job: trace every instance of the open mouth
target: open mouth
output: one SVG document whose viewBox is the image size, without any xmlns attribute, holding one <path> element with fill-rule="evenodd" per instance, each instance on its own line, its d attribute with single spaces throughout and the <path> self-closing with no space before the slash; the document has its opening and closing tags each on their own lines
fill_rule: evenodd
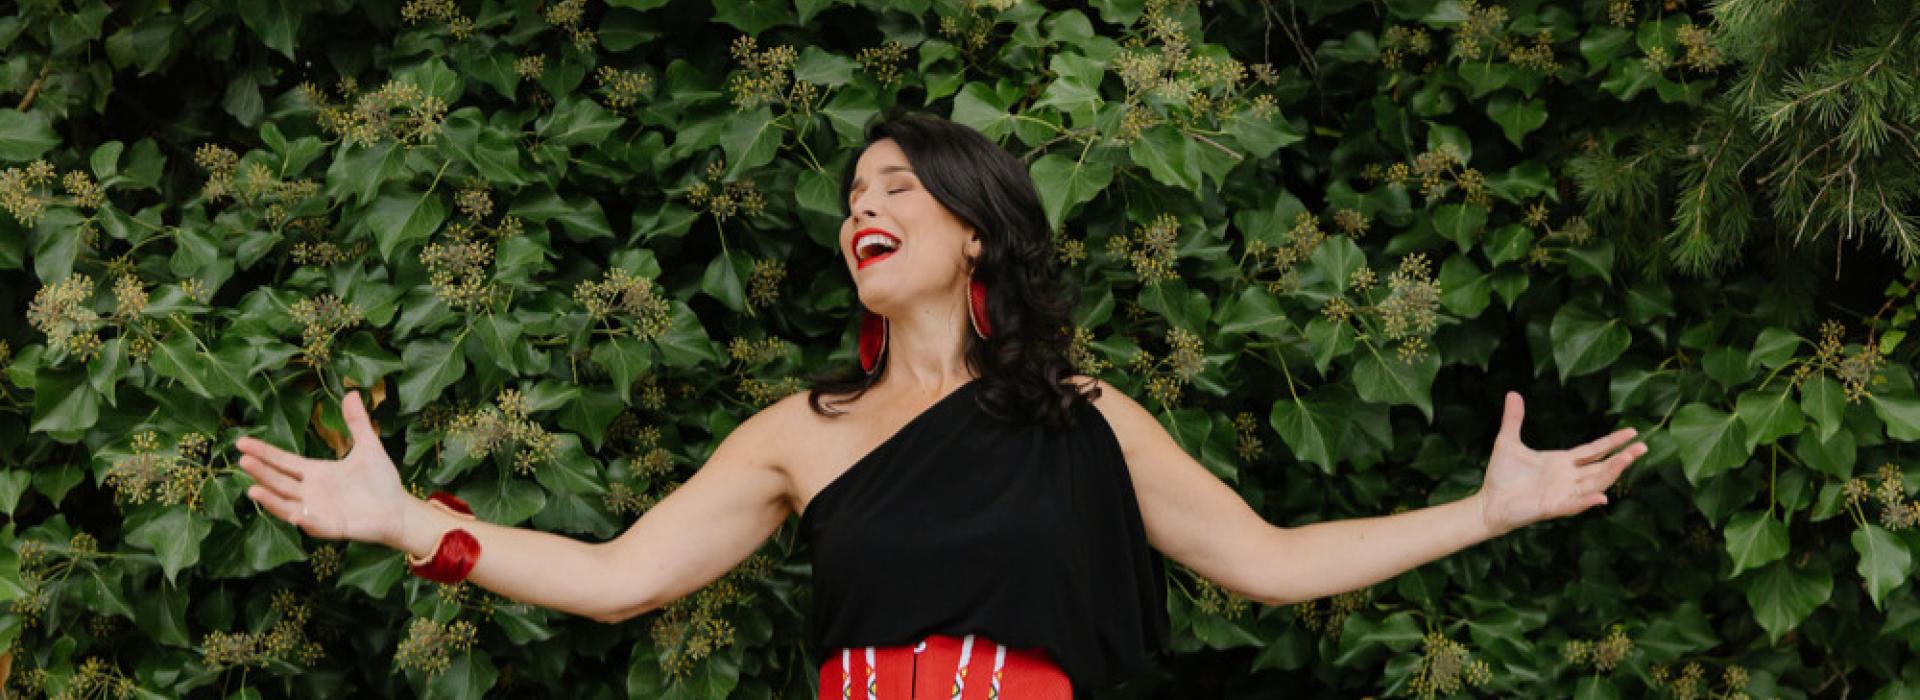
<svg viewBox="0 0 1920 700">
<path fill-rule="evenodd" d="M 900 245 L 900 240 L 891 234 L 877 228 L 863 230 L 857 234 L 854 243 L 854 249 L 857 260 L 857 269 L 863 269 L 888 257 L 896 251 Z"/>
</svg>

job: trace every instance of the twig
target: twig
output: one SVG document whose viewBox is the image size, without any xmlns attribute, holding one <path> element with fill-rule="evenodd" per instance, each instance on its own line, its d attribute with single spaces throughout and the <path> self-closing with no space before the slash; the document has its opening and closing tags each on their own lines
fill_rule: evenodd
<svg viewBox="0 0 1920 700">
<path fill-rule="evenodd" d="M 51 59 L 43 61 L 43 66 L 35 80 L 27 89 L 23 97 L 16 107 L 17 111 L 26 112 L 39 93 L 50 71 Z"/>
<path fill-rule="evenodd" d="M 1188 131 L 1188 135 L 1231 156 L 1237 161 L 1244 160 L 1244 155 L 1237 152 L 1230 148 L 1212 140 L 1201 134 Z"/>
</svg>

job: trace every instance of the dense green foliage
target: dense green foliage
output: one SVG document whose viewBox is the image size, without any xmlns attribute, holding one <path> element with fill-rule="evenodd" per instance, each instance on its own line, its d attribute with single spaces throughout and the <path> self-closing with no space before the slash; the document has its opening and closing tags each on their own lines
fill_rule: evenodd
<svg viewBox="0 0 1920 700">
<path fill-rule="evenodd" d="M 338 397 L 367 386 L 382 435 L 413 488 L 453 490 L 487 519 L 605 540 L 697 469 L 728 430 L 823 366 L 852 364 L 857 302 L 832 242 L 841 213 L 836 177 L 870 117 L 889 107 L 921 108 L 977 127 L 1031 163 L 1067 272 L 1083 291 L 1073 359 L 1145 403 L 1192 454 L 1277 525 L 1376 515 L 1459 499 L 1477 487 L 1506 389 L 1528 397 L 1527 442 L 1552 449 L 1634 425 L 1651 446 L 1599 510 L 1518 531 L 1361 591 L 1296 606 L 1258 607 L 1170 566 L 1175 652 L 1112 697 L 1443 695 L 1906 698 L 1920 695 L 1920 603 L 1913 594 L 1920 401 L 1907 332 L 1914 319 L 1915 7 L 1912 3 L 1509 1 L 1096 2 L 1086 11 L 1012 0 L 717 0 L 269 2 L 26 0 L 0 23 L 0 340 L 0 632 L 9 691 L 74 696 L 130 688 L 140 696 L 539 695 L 559 687 L 570 697 L 808 697 L 806 552 L 791 523 L 735 573 L 659 613 L 610 626 L 408 577 L 396 551 L 310 540 L 252 506 L 231 443 L 244 433 L 317 457 L 346 449 Z M 1793 240 L 1881 240 L 1857 252 L 1793 247 Z M 1845 19 L 1802 33 L 1810 16 Z"/>
</svg>

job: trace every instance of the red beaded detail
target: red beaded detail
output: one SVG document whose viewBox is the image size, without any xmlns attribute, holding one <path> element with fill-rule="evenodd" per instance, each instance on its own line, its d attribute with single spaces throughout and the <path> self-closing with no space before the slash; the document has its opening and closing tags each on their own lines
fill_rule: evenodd
<svg viewBox="0 0 1920 700">
<path fill-rule="evenodd" d="M 903 700 L 910 697 L 969 700 L 1071 700 L 1073 692 L 1069 678 L 1043 649 L 1011 649 L 978 635 L 952 636 L 935 634 L 916 644 L 843 649 L 820 665 L 818 700 Z"/>
</svg>

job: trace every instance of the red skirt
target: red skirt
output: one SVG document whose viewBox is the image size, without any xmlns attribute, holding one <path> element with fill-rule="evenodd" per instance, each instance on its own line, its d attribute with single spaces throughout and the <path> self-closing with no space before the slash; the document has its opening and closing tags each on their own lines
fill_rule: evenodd
<svg viewBox="0 0 1920 700">
<path fill-rule="evenodd" d="M 962 638 L 935 634 L 918 644 L 844 649 L 821 665 L 819 700 L 1072 700 L 1070 680 L 1042 649 L 1020 650 L 1006 648 L 974 634 Z"/>
</svg>

